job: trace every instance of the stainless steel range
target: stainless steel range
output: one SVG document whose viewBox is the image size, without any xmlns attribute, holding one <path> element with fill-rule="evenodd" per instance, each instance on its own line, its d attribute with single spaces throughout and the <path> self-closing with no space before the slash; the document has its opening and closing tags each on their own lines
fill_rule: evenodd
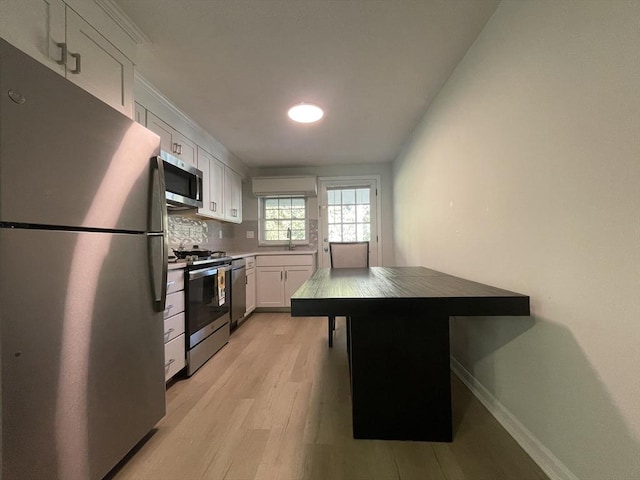
<svg viewBox="0 0 640 480">
<path fill-rule="evenodd" d="M 228 342 L 230 334 L 231 257 L 224 256 L 224 252 L 215 252 L 217 256 L 193 259 L 187 259 L 188 264 L 185 271 L 186 319 L 186 330 L 187 336 L 186 343 L 187 373 L 189 377 Z"/>
</svg>

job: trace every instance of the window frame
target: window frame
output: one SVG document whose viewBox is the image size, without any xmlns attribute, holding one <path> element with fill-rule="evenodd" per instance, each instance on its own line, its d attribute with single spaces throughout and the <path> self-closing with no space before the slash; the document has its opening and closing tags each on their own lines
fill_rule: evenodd
<svg viewBox="0 0 640 480">
<path fill-rule="evenodd" d="M 301 246 L 310 244 L 309 213 L 309 201 L 308 197 L 299 195 L 275 195 L 271 196 L 262 196 L 258 198 L 258 246 L 285 246 L 289 245 L 289 240 L 266 240 L 266 221 L 265 208 L 266 200 L 279 199 L 304 199 L 305 209 L 304 225 L 305 239 L 301 240 L 292 240 L 291 245 Z"/>
</svg>

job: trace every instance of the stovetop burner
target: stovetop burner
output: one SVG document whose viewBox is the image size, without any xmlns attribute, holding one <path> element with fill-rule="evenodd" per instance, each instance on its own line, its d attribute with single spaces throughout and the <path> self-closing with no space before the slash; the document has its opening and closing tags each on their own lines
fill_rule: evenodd
<svg viewBox="0 0 640 480">
<path fill-rule="evenodd" d="M 193 245 L 192 249 L 188 250 L 182 246 L 172 249 L 174 255 L 169 256 L 170 261 L 174 256 L 179 260 L 197 261 L 201 259 L 206 260 L 226 258 L 226 252 L 218 250 L 214 251 L 200 249 L 198 245 Z"/>
<path fill-rule="evenodd" d="M 168 263 L 176 263 L 182 261 L 186 262 L 188 266 L 195 265 L 197 266 L 202 265 L 206 265 L 231 264 L 232 258 L 226 255 L 226 252 L 222 251 L 217 251 L 205 253 L 205 251 L 192 251 L 194 252 L 178 251 L 173 251 L 180 255 L 174 256 L 176 255 L 169 256 Z"/>
</svg>

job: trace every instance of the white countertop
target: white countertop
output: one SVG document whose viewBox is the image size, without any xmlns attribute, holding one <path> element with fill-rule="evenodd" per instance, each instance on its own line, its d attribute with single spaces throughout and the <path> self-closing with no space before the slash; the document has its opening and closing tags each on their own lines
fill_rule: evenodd
<svg viewBox="0 0 640 480">
<path fill-rule="evenodd" d="M 227 252 L 227 255 L 233 259 L 245 258 L 253 256 L 274 255 L 308 255 L 317 254 L 317 250 L 301 249 L 294 250 L 269 250 L 261 251 L 239 252 Z M 181 269 L 187 267 L 187 262 L 183 260 L 176 262 L 171 262 L 167 265 L 169 270 L 176 269 Z"/>
<path fill-rule="evenodd" d="M 246 252 L 227 252 L 227 255 L 232 257 L 233 259 L 242 258 L 253 256 L 274 255 L 307 255 L 316 254 L 318 250 L 300 249 L 293 250 L 269 250 Z"/>
</svg>

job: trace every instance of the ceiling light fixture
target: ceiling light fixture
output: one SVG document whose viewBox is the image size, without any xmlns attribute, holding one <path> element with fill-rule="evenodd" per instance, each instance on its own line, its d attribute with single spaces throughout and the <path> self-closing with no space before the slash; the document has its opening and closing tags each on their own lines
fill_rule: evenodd
<svg viewBox="0 0 640 480">
<path fill-rule="evenodd" d="M 294 121 L 301 123 L 311 123 L 315 122 L 319 120 L 323 117 L 324 113 L 322 109 L 316 105 L 304 103 L 300 103 L 292 107 L 288 111 L 288 116 Z"/>
</svg>

